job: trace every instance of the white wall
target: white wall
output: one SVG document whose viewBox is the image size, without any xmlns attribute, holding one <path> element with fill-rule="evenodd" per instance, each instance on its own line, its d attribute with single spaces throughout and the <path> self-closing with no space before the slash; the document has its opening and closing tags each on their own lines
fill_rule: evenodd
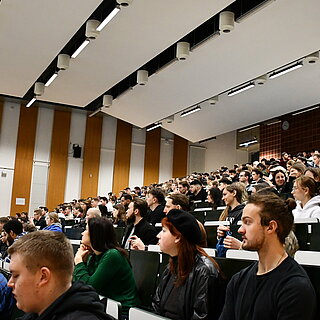
<svg viewBox="0 0 320 320">
<path fill-rule="evenodd" d="M 132 129 L 131 156 L 130 161 L 129 185 L 132 189 L 136 186 L 142 186 L 144 177 L 144 166 L 145 148 L 146 134 L 146 130 L 134 127 Z"/>
<path fill-rule="evenodd" d="M 47 193 L 48 177 L 50 158 L 51 141 L 53 124 L 54 113 L 54 109 L 44 108 L 39 108 L 38 111 L 37 127 L 36 131 L 35 146 L 33 164 L 32 179 L 31 184 L 30 197 L 29 212 L 32 213 L 34 209 L 39 207 L 45 205 Z"/>
<path fill-rule="evenodd" d="M 205 172 L 205 162 L 206 152 L 206 148 L 202 146 L 193 145 L 189 145 L 189 159 L 188 172 L 189 174 L 193 172 Z"/>
<path fill-rule="evenodd" d="M 236 149 L 236 131 L 232 131 L 222 135 L 217 136 L 215 140 L 207 141 L 209 142 L 202 144 L 206 147 L 205 160 L 205 166 L 204 171 L 209 172 L 218 168 L 222 166 L 226 166 L 233 169 L 233 165 L 237 163 L 240 164 L 248 162 L 248 152 L 246 151 Z"/>
<path fill-rule="evenodd" d="M 1 202 L 0 211 L 0 216 L 6 216 L 10 214 L 11 202 L 11 196 L 13 181 L 15 159 L 16 153 L 16 149 L 18 129 L 20 110 L 20 105 L 15 103 L 5 102 L 3 108 L 2 121 L 1 125 L 0 138 L 0 204 Z"/>
<path fill-rule="evenodd" d="M 103 119 L 102 138 L 101 142 L 100 165 L 99 170 L 98 191 L 98 195 L 102 196 L 106 196 L 108 192 L 112 191 L 113 177 L 113 168 L 115 152 L 116 135 L 117 125 L 117 119 L 107 115 L 104 115 Z"/>
<path fill-rule="evenodd" d="M 73 199 L 79 199 L 81 191 L 82 172 L 83 162 L 83 150 L 85 139 L 86 121 L 87 117 L 86 113 L 73 109 L 71 116 L 70 131 L 69 140 L 67 172 L 66 179 L 65 197 L 64 201 L 67 202 L 71 201 Z M 81 158 L 73 158 L 73 144 L 78 144 L 82 148 L 81 153 Z"/>
</svg>

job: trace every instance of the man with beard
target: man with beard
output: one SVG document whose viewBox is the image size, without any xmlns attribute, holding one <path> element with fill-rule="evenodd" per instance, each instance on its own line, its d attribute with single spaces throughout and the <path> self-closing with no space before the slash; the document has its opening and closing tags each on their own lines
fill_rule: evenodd
<svg viewBox="0 0 320 320">
<path fill-rule="evenodd" d="M 242 215 L 242 225 L 238 232 L 243 235 L 243 241 L 242 248 L 246 250 L 257 251 L 260 259 L 247 268 L 234 275 L 228 284 L 225 305 L 219 320 L 257 319 L 261 320 L 292 319 L 302 319 L 307 320 L 315 319 L 316 305 L 316 298 L 314 289 L 304 269 L 285 252 L 284 245 L 285 239 L 293 226 L 293 219 L 292 210 L 295 206 L 295 202 L 291 199 L 284 201 L 275 195 L 269 194 L 265 195 L 257 193 L 250 197 Z"/>
<path fill-rule="evenodd" d="M 135 198 L 129 205 L 126 213 L 127 221 L 128 226 L 124 237 L 122 243 L 122 247 L 126 249 L 130 249 L 131 241 L 140 238 L 145 245 L 152 244 L 157 244 L 158 242 L 156 229 L 147 222 L 144 218 L 147 212 L 148 206 L 146 201 L 139 198 Z"/>
</svg>

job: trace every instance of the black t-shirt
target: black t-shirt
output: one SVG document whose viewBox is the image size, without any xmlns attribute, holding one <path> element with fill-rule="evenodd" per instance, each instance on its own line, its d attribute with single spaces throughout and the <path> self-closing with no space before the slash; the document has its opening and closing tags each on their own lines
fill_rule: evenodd
<svg viewBox="0 0 320 320">
<path fill-rule="evenodd" d="M 219 320 L 301 320 L 313 320 L 315 315 L 316 305 L 316 298 L 314 289 L 306 273 L 300 265 L 288 256 L 278 267 L 267 273 L 262 275 L 256 275 L 258 264 L 257 262 L 233 276 L 228 286 L 224 308 Z"/>
</svg>

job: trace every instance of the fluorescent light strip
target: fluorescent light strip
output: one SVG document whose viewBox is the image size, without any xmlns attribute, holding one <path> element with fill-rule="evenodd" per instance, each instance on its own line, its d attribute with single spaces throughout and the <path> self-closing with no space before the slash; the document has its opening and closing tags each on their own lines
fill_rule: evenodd
<svg viewBox="0 0 320 320">
<path fill-rule="evenodd" d="M 91 41 L 88 39 L 86 39 L 79 47 L 72 55 L 71 58 L 76 58 L 89 43 Z"/>
<path fill-rule="evenodd" d="M 239 144 L 240 148 L 242 146 L 247 146 L 251 144 L 253 144 L 259 142 L 256 140 L 253 140 Z"/>
<path fill-rule="evenodd" d="M 55 80 L 58 75 L 57 71 L 56 73 L 53 74 L 45 84 L 45 87 L 51 86 L 49 85 Z"/>
<path fill-rule="evenodd" d="M 115 16 L 119 13 L 120 9 L 121 8 L 115 7 L 111 13 L 100 23 L 96 29 L 97 31 L 101 31 Z"/>
<path fill-rule="evenodd" d="M 273 79 L 283 75 L 289 72 L 293 71 L 302 67 L 304 65 L 300 62 L 296 64 L 283 69 L 279 71 L 275 71 L 270 74 L 269 79 Z"/>
<path fill-rule="evenodd" d="M 162 126 L 162 125 L 161 121 L 160 123 L 155 124 L 152 126 L 147 128 L 146 131 L 150 131 Z"/>
<path fill-rule="evenodd" d="M 250 83 L 244 86 L 240 87 L 236 89 L 231 90 L 227 95 L 230 96 L 230 97 L 242 92 L 254 87 L 254 83 L 250 82 Z"/>
<path fill-rule="evenodd" d="M 36 100 L 35 96 L 34 98 L 31 99 L 26 106 L 28 109 Z"/>
<path fill-rule="evenodd" d="M 270 122 L 272 123 L 267 123 L 267 126 L 273 125 L 279 123 L 281 123 L 281 120 L 277 120 L 279 121 Z"/>
<path fill-rule="evenodd" d="M 247 128 L 239 130 L 238 132 L 242 132 L 253 129 L 260 126 L 261 125 L 254 125 L 254 126 Z"/>
<path fill-rule="evenodd" d="M 180 116 L 180 117 L 184 117 L 196 112 L 201 110 L 201 108 L 202 107 L 198 106 L 195 108 L 191 109 L 187 111 L 182 112 Z"/>
<path fill-rule="evenodd" d="M 292 116 L 294 116 L 307 112 L 314 110 L 319 108 L 319 106 L 317 106 L 306 110 L 300 111 L 292 114 Z"/>
</svg>

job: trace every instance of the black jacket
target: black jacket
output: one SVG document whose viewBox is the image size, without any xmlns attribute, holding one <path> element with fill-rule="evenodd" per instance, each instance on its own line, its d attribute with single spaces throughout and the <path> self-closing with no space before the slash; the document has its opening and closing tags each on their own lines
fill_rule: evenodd
<svg viewBox="0 0 320 320">
<path fill-rule="evenodd" d="M 46 221 L 44 216 L 41 216 L 39 220 L 34 219 L 34 225 L 36 226 L 40 226 L 40 230 L 41 230 L 47 226 Z"/>
<path fill-rule="evenodd" d="M 189 200 L 192 201 L 199 201 L 197 200 L 205 201 L 207 198 L 207 193 L 205 189 L 203 188 L 202 187 L 197 195 L 195 195 L 191 193 L 190 197 L 189 195 Z"/>
<path fill-rule="evenodd" d="M 153 210 L 149 210 L 145 218 L 146 220 L 154 226 L 157 223 L 161 223 L 161 220 L 166 216 L 164 212 L 164 205 L 159 205 L 152 211 Z"/>
<path fill-rule="evenodd" d="M 133 235 L 134 235 L 141 239 L 144 244 L 146 245 L 153 244 L 157 244 L 158 242 L 156 229 L 151 225 L 143 218 L 139 222 L 139 223 L 135 225 L 135 229 Z M 127 227 L 127 229 L 121 245 L 124 247 L 127 240 L 134 226 L 133 224 L 132 224 Z"/>
<path fill-rule="evenodd" d="M 213 320 L 218 319 L 223 306 L 225 295 L 225 285 L 218 271 L 210 259 L 199 254 L 196 257 L 194 267 L 183 285 L 179 289 L 177 299 L 175 303 L 177 307 L 179 315 L 179 319 L 184 320 Z M 170 271 L 168 266 L 163 275 L 154 297 L 152 305 L 155 312 L 156 313 L 166 317 L 165 307 L 171 290 L 167 287 L 172 285 L 172 281 L 169 279 L 173 276 Z"/>
<path fill-rule="evenodd" d="M 237 206 L 232 210 L 229 209 L 228 216 L 226 220 L 229 221 L 231 225 L 237 225 L 238 221 L 240 221 L 242 217 L 243 210 L 245 206 L 245 204 L 244 203 Z"/>
<path fill-rule="evenodd" d="M 63 294 L 55 301 L 39 316 L 34 313 L 27 313 L 19 320 L 111 320 L 112 318 L 106 314 L 102 303 L 100 302 L 98 294 L 94 291 L 92 287 L 84 284 L 81 282 L 76 282 Z"/>
</svg>

